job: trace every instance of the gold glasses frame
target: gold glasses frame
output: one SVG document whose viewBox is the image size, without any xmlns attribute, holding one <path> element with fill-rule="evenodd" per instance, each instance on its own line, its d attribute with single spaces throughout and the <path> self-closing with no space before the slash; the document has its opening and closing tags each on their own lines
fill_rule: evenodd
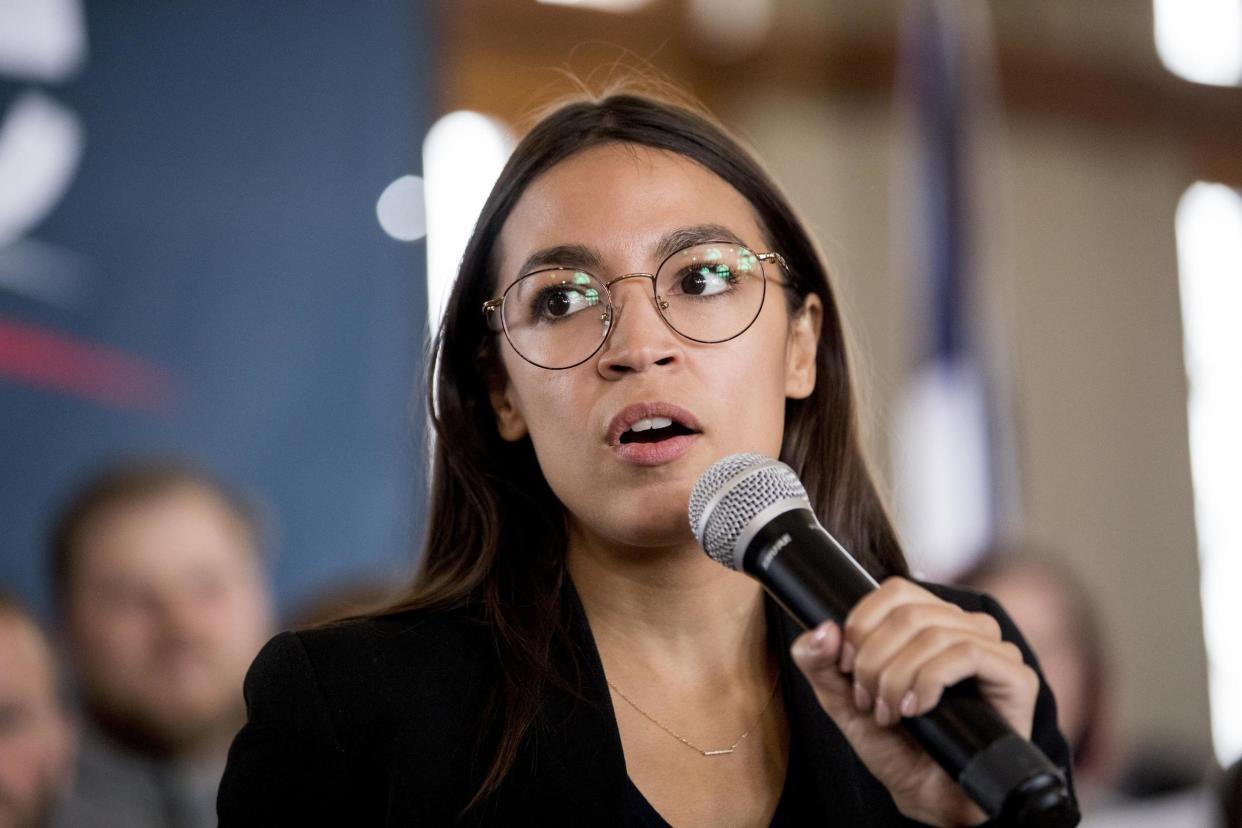
<svg viewBox="0 0 1242 828">
<path fill-rule="evenodd" d="M 602 285 L 606 301 L 601 319 L 608 320 L 615 318 L 615 308 L 611 286 L 630 278 L 645 278 L 650 280 L 653 300 L 661 319 L 674 333 L 688 340 L 704 344 L 718 344 L 732 340 L 746 332 L 758 317 L 766 300 L 767 270 L 761 266 L 768 262 L 775 262 L 785 274 L 790 274 L 784 256 L 776 252 L 756 253 L 745 245 L 730 239 L 707 239 L 674 251 L 662 260 L 654 273 L 638 272 L 622 274 L 606 282 L 588 271 L 582 270 Z M 668 302 L 658 294 L 657 275 L 671 259 L 691 248 L 710 244 L 726 244 L 751 252 L 759 263 L 763 282 L 763 290 L 754 315 L 740 331 L 722 339 L 708 340 L 691 337 L 679 330 L 667 316 Z M 493 334 L 503 332 L 516 353 L 526 362 L 547 370 L 567 370 L 587 362 L 605 346 L 615 326 L 610 324 L 605 334 L 592 352 L 574 364 L 563 366 L 549 366 L 535 361 L 523 354 L 514 342 L 504 317 L 503 306 L 510 291 L 525 280 L 543 273 L 569 269 L 562 266 L 541 268 L 522 275 L 507 287 L 502 294 L 483 303 L 482 310 L 488 328 Z M 783 287 L 791 287 L 790 282 L 776 281 Z M 499 317 L 500 325 L 494 322 Z"/>
</svg>

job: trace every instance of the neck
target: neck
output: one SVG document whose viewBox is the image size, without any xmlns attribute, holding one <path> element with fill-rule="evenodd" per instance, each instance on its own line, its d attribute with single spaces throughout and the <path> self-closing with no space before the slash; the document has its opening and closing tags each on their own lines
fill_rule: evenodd
<svg viewBox="0 0 1242 828">
<path fill-rule="evenodd" d="M 769 671 L 762 589 L 752 579 L 723 567 L 706 557 L 693 541 L 667 548 L 634 548 L 606 542 L 571 528 L 567 566 L 583 605 L 607 672 L 621 681 L 644 675 L 681 675 L 707 681 L 740 674 L 766 685 Z"/>
</svg>

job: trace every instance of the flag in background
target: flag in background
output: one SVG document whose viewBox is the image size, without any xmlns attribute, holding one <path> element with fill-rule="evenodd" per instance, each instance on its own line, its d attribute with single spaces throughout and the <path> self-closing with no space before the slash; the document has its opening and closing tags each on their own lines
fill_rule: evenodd
<svg viewBox="0 0 1242 828">
<path fill-rule="evenodd" d="M 898 212 L 896 254 L 912 298 L 913 362 L 897 401 L 893 438 L 894 504 L 899 528 L 913 569 L 931 579 L 950 579 L 972 563 L 994 541 L 1015 531 L 1020 520 L 1018 473 L 1006 384 L 1007 350 L 1001 329 L 1005 267 L 996 252 L 1003 225 L 999 220 L 997 176 L 988 174 L 993 132 L 989 127 L 994 79 L 988 9 L 984 0 L 911 0 L 903 20 L 896 95 L 901 128 L 894 200 Z"/>
</svg>

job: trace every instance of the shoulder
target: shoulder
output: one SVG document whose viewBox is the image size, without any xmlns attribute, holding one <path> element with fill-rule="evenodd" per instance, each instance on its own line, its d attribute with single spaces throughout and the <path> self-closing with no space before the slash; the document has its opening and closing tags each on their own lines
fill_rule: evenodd
<svg viewBox="0 0 1242 828">
<path fill-rule="evenodd" d="M 267 643 L 254 662 L 245 683 L 246 700 L 252 718 L 263 715 L 266 700 L 282 708 L 282 717 L 298 710 L 318 709 L 346 751 L 352 748 L 398 711 L 403 715 L 439 704 L 457 704 L 490 666 L 491 638 L 485 625 L 469 609 L 456 610 L 417 610 L 356 620 L 306 630 L 283 632 Z"/>
<path fill-rule="evenodd" d="M 353 674 L 382 670 L 389 674 L 394 666 L 393 657 L 417 658 L 421 674 L 429 669 L 438 672 L 466 665 L 485 650 L 490 637 L 486 626 L 470 607 L 442 610 L 420 609 L 345 621 L 313 628 L 283 633 L 269 644 L 277 654 L 296 648 L 302 650 L 322 679 L 338 673 Z"/>
<path fill-rule="evenodd" d="M 435 823 L 452 815 L 438 810 L 448 803 L 468 800 L 469 755 L 488 688 L 494 685 L 494 651 L 487 628 L 469 612 L 421 610 L 278 634 L 262 649 L 244 681 L 247 721 L 233 742 L 218 798 L 221 825 L 359 823 L 345 814 L 374 816 L 394 794 L 384 786 L 399 778 L 412 810 Z"/>
</svg>

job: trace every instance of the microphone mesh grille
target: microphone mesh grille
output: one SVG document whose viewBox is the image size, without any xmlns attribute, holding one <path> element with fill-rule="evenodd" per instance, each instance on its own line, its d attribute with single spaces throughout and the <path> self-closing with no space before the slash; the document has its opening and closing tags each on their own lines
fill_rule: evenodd
<svg viewBox="0 0 1242 828">
<path fill-rule="evenodd" d="M 748 524 L 766 508 L 782 500 L 794 498 L 809 501 L 804 488 L 793 470 L 779 461 L 756 454 L 734 454 L 717 461 L 700 476 L 692 491 L 689 508 L 690 526 L 701 546 L 712 559 L 730 568 L 737 569 L 741 563 L 735 560 L 734 547 Z"/>
</svg>

